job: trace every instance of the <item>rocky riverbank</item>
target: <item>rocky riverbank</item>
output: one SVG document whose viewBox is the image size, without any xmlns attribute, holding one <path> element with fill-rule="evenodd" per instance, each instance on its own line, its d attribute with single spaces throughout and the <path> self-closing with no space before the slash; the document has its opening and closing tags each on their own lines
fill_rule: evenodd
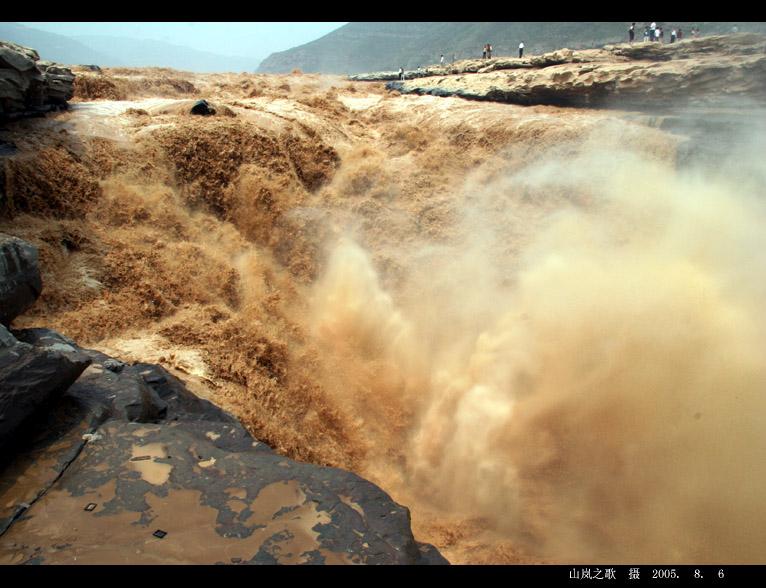
<svg viewBox="0 0 766 588">
<path fill-rule="evenodd" d="M 361 81 L 388 81 L 387 88 L 405 94 L 423 94 L 529 105 L 536 104 L 575 107 L 614 107 L 644 109 L 658 109 L 669 105 L 718 105 L 747 100 L 763 100 L 766 96 L 766 36 L 744 33 L 685 40 L 674 44 L 644 43 L 608 45 L 601 49 L 575 51 L 566 49 L 538 56 L 463 61 L 446 67 L 435 67 L 405 72 L 405 81 L 399 81 L 395 72 L 382 72 L 349 77 Z"/>
<path fill-rule="evenodd" d="M 183 383 L 160 366 L 142 363 L 129 365 L 98 352 L 80 348 L 72 340 L 48 329 L 7 329 L 15 314 L 31 305 L 41 290 L 35 247 L 21 240 L 0 234 L 0 305 L 4 311 L 0 334 L 0 444 L 3 450 L 0 481 L 0 563 L 314 563 L 447 563 L 434 547 L 414 541 L 408 511 L 375 485 L 347 471 L 301 463 L 276 454 L 268 446 L 251 437 L 235 418 L 190 392 Z"/>
<path fill-rule="evenodd" d="M 70 69 L 49 61 L 41 60 L 36 50 L 5 41 L 0 41 L 0 119 L 36 115 L 64 107 L 74 94 L 73 84 L 75 77 Z"/>
</svg>

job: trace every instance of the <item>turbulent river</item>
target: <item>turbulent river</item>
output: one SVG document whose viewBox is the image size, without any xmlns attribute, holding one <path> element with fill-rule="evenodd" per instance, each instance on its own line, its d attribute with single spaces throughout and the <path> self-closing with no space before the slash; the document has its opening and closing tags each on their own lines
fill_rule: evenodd
<svg viewBox="0 0 766 588">
<path fill-rule="evenodd" d="M 127 360 L 159 361 L 190 383 L 194 390 L 234 412 L 255 435 L 291 457 L 350 469 L 373 481 L 411 509 L 415 537 L 435 544 L 451 562 L 680 561 L 759 561 L 766 536 L 762 504 L 766 357 L 766 258 L 763 129 L 723 121 L 724 133 L 707 118 L 684 112 L 660 119 L 630 113 L 518 106 L 385 94 L 378 88 L 312 76 L 284 76 L 238 96 L 235 84 L 211 86 L 232 115 L 202 119 L 186 115 L 187 102 L 165 99 L 85 103 L 55 118 L 20 123 L 15 140 L 23 154 L 5 173 L 17 215 L 0 226 L 40 246 L 45 293 L 18 326 L 44 325 Z"/>
</svg>

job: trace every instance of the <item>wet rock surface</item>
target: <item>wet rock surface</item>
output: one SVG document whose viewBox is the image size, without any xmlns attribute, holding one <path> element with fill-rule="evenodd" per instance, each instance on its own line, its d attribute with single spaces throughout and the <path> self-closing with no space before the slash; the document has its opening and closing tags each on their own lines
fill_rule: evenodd
<svg viewBox="0 0 766 588">
<path fill-rule="evenodd" d="M 525 105 L 533 104 L 582 107 L 625 107 L 645 109 L 660 109 L 668 104 L 718 105 L 727 103 L 735 97 L 739 102 L 744 99 L 761 100 L 766 96 L 766 37 L 755 34 L 737 34 L 686 40 L 675 44 L 643 43 L 608 45 L 601 49 L 574 51 L 565 49 L 540 56 L 466 61 L 447 68 L 430 68 L 416 75 L 409 71 L 405 81 L 389 81 L 386 86 L 390 90 L 408 93 L 502 102 Z M 390 75 L 370 75 L 353 77 L 359 80 L 391 80 Z"/>
<path fill-rule="evenodd" d="M 5 463 L 0 485 L 0 561 L 7 563 L 379 563 L 447 563 L 432 546 L 417 543 L 411 534 L 409 512 L 376 486 L 346 471 L 301 463 L 276 455 L 268 446 L 253 439 L 232 416 L 187 391 L 183 384 L 159 366 L 146 364 L 125 365 L 118 374 L 106 368 L 114 360 L 96 351 L 78 350 L 93 363 L 48 411 L 41 413 L 16 445 L 17 454 Z M 136 399 L 136 389 L 150 390 L 152 409 L 143 412 L 139 423 L 125 406 Z M 61 344 L 57 334 L 44 328 L 18 332 L 20 339 Z"/>
</svg>

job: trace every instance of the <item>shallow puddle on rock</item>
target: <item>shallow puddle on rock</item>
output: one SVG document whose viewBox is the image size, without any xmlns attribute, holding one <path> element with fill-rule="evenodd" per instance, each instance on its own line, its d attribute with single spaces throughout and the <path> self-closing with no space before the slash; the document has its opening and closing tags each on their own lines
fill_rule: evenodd
<svg viewBox="0 0 766 588">
<path fill-rule="evenodd" d="M 343 495 L 339 495 L 339 499 L 346 505 L 354 510 L 366 521 L 366 516 L 364 511 L 358 503 L 354 502 L 352 498 L 348 496 Z"/>
<path fill-rule="evenodd" d="M 238 514 L 244 510 L 247 505 L 244 501 L 234 500 L 230 500 L 226 503 L 230 509 L 234 512 Z"/>
<path fill-rule="evenodd" d="M 228 488 L 225 493 L 233 498 L 237 498 L 243 500 L 247 499 L 247 491 L 242 488 Z"/>
<path fill-rule="evenodd" d="M 321 548 L 317 526 L 332 521 L 329 513 L 317 510 L 315 501 L 307 500 L 299 481 L 277 482 L 264 487 L 250 505 L 253 513 L 244 524 L 253 529 L 252 535 L 243 538 L 222 536 L 218 521 L 219 509 L 203 503 L 203 494 L 196 490 L 169 490 L 167 496 L 158 496 L 149 491 L 143 496 L 149 508 L 145 512 L 119 511 L 111 513 L 105 508 L 115 496 L 117 481 L 113 479 L 106 484 L 75 497 L 65 490 L 51 490 L 32 506 L 26 518 L 18 521 L 0 540 L 0 564 L 22 563 L 34 557 L 41 557 L 44 563 L 109 564 L 146 563 L 230 563 L 232 559 L 250 560 L 264 547 L 280 563 L 300 563 L 308 560 L 307 552 L 319 551 L 327 563 L 354 563 L 348 554 L 334 552 Z M 161 443 L 133 446 L 133 456 L 150 458 L 129 464 L 153 464 L 151 460 L 166 455 Z M 241 488 L 230 488 L 228 505 L 240 513 L 248 504 L 246 491 Z M 161 539 L 152 534 L 160 529 L 167 534 Z M 90 502 L 97 505 L 93 511 L 83 510 Z M 285 507 L 291 509 L 278 514 Z"/>
<path fill-rule="evenodd" d="M 267 485 L 261 489 L 251 505 L 252 517 L 265 520 L 269 520 L 280 510 L 286 507 L 297 507 L 304 503 L 306 497 L 301 489 L 298 481 L 294 480 L 277 482 Z"/>
<path fill-rule="evenodd" d="M 167 452 L 165 446 L 160 443 L 151 443 L 144 445 L 134 445 L 132 448 L 132 454 L 131 461 L 129 462 L 131 469 L 139 472 L 144 480 L 154 485 L 162 485 L 166 483 L 169 477 L 173 467 L 171 464 L 156 462 L 154 458 L 167 458 Z"/>
</svg>

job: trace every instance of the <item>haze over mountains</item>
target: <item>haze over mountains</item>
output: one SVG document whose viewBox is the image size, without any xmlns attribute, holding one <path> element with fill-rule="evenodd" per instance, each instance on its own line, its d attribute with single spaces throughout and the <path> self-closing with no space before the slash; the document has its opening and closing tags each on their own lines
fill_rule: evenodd
<svg viewBox="0 0 766 588">
<path fill-rule="evenodd" d="M 42 58 L 65 64 L 93 64 L 113 67 L 117 66 L 140 67 L 151 66 L 166 67 L 195 72 L 253 72 L 258 66 L 260 59 L 255 57 L 233 57 L 173 44 L 157 40 L 101 35 L 84 35 L 71 37 L 40 30 L 14 23 L 0 23 L 0 39 L 9 41 L 36 49 Z"/>
<path fill-rule="evenodd" d="M 512 55 L 516 53 L 519 42 L 524 41 L 527 54 L 537 54 L 565 47 L 572 49 L 588 48 L 627 40 L 628 23 L 616 22 L 352 22 L 316 40 L 292 49 L 272 54 L 261 63 L 258 71 L 265 73 L 288 72 L 296 68 L 306 72 L 339 73 L 358 73 L 383 70 L 409 69 L 436 63 L 443 53 L 447 62 L 457 59 L 480 57 L 483 45 L 488 42 L 493 45 L 495 55 Z M 661 23 L 667 30 L 665 42 L 669 41 L 670 27 L 679 26 L 689 34 L 692 26 L 700 27 L 702 34 L 731 32 L 733 26 L 737 26 L 739 31 L 766 32 L 766 23 L 698 22 L 685 22 Z M 636 36 L 640 41 L 644 23 L 637 23 Z"/>
<path fill-rule="evenodd" d="M 59 34 L 16 23 L 0 23 L 0 39 L 35 48 L 42 58 L 64 64 L 94 64 L 102 66 L 165 67 L 194 72 L 238 72 L 287 73 L 295 69 L 313 73 L 349 74 L 383 70 L 410 69 L 437 63 L 442 53 L 446 61 L 481 56 L 481 47 L 488 42 L 493 45 L 495 55 L 514 55 L 521 40 L 525 42 L 527 54 L 537 54 L 565 47 L 573 49 L 594 47 L 625 40 L 628 23 L 608 22 L 352 22 L 310 42 L 263 57 L 274 45 L 278 29 L 269 28 L 271 23 L 219 23 L 217 27 L 249 38 L 252 24 L 253 38 L 261 40 L 261 51 L 231 48 L 228 52 L 243 51 L 244 55 L 225 55 L 227 49 L 203 37 L 204 23 L 197 23 L 196 31 L 190 29 L 188 46 L 181 45 L 185 36 L 173 37 L 171 42 L 153 39 L 102 34 L 82 34 L 81 23 L 70 23 L 78 34 Z M 661 23 L 668 30 L 667 43 L 671 26 L 679 26 L 689 33 L 692 26 L 700 27 L 702 34 L 730 32 L 735 25 L 741 31 L 766 32 L 766 23 L 701 22 Z M 644 23 L 638 23 L 636 37 L 640 40 Z M 282 48 L 287 38 L 280 38 Z M 159 26 L 163 23 L 148 23 Z"/>
</svg>

